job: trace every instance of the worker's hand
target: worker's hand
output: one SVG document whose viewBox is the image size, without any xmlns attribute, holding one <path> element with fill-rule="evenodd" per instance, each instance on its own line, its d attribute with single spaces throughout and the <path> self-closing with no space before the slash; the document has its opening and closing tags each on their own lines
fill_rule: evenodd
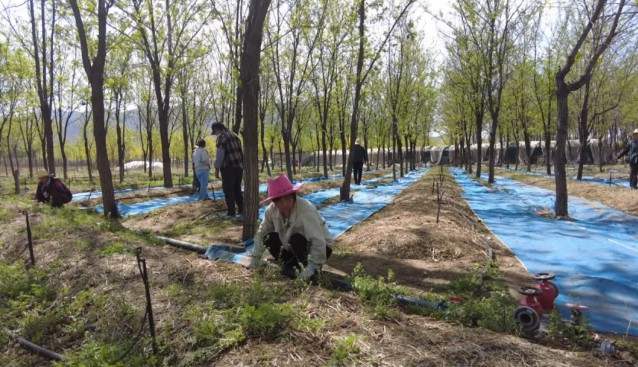
<svg viewBox="0 0 638 367">
<path fill-rule="evenodd" d="M 219 169 L 216 169 L 215 172 L 215 178 L 219 178 L 218 179 L 220 178 L 219 172 Z"/>
</svg>

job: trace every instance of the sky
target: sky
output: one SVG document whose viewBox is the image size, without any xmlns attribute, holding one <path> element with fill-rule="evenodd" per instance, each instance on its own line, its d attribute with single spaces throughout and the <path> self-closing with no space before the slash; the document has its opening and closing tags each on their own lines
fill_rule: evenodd
<svg viewBox="0 0 638 367">
<path fill-rule="evenodd" d="M 439 33 L 439 29 L 444 29 L 444 26 L 432 16 L 428 12 L 433 14 L 446 13 L 451 9 L 451 0 L 420 0 L 413 5 L 409 14 L 411 18 L 415 20 L 416 25 L 426 36 L 426 44 L 433 49 L 444 51 L 444 44 Z M 27 18 L 26 7 L 24 4 L 26 0 L 0 0 L 0 11 L 6 7 L 16 7 L 19 16 Z M 7 29 L 8 25 L 4 18 L 4 14 L 0 16 L 0 30 Z"/>
</svg>

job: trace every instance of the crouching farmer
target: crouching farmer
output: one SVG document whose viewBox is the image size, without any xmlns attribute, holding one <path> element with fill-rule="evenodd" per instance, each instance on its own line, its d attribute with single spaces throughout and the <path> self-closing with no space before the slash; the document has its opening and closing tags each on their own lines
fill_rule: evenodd
<svg viewBox="0 0 638 367">
<path fill-rule="evenodd" d="M 261 204 L 272 201 L 265 211 L 263 219 L 254 238 L 254 246 L 252 267 L 258 266 L 266 249 L 282 267 L 282 274 L 292 279 L 296 277 L 296 270 L 300 270 L 300 277 L 305 280 L 316 281 L 324 263 L 331 256 L 334 240 L 329 232 L 324 219 L 310 202 L 297 196 L 296 192 L 301 188 L 301 184 L 293 186 L 287 176 L 283 174 L 273 180 L 268 179 L 268 196 Z"/>
<path fill-rule="evenodd" d="M 54 174 L 49 175 L 45 173 L 39 176 L 36 192 L 36 199 L 38 202 L 47 203 L 54 207 L 63 207 L 64 205 L 72 200 L 72 192 L 66 187 L 62 181 L 56 178 Z"/>
</svg>

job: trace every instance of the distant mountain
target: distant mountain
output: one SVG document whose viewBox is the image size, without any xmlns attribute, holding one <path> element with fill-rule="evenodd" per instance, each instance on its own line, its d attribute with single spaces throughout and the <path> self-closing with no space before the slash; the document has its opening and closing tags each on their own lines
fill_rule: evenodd
<svg viewBox="0 0 638 367">
<path fill-rule="evenodd" d="M 84 122 L 84 111 L 74 111 L 70 112 L 66 111 L 62 113 L 64 122 L 70 113 L 71 116 L 69 122 L 67 133 L 67 142 L 75 141 L 80 138 L 81 140 Z M 129 128 L 136 128 L 138 125 L 138 114 L 137 109 L 133 110 L 127 110 L 125 118 L 125 125 Z M 109 133 L 111 128 L 115 129 L 115 118 L 114 114 L 110 114 L 109 129 Z M 54 133 L 57 137 L 57 129 L 54 125 Z"/>
</svg>

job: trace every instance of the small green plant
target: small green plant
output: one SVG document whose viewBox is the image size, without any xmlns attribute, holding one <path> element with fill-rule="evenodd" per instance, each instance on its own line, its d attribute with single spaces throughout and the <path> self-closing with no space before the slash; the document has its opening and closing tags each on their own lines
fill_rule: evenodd
<svg viewBox="0 0 638 367">
<path fill-rule="evenodd" d="M 394 274 L 390 268 L 386 277 L 381 276 L 376 279 L 366 273 L 362 266 L 359 262 L 354 269 L 351 277 L 353 287 L 359 298 L 371 311 L 377 319 L 393 319 L 399 317 L 400 313 L 396 306 L 395 295 L 404 293 L 395 285 Z"/>
<path fill-rule="evenodd" d="M 60 362 L 53 362 L 53 367 L 146 367 L 156 364 L 156 358 L 151 356 L 147 357 L 138 350 L 133 353 L 125 354 L 127 350 L 127 345 L 110 344 L 99 342 L 92 340 L 87 336 L 87 340 L 81 349 L 74 353 L 66 355 L 66 359 Z"/>
<path fill-rule="evenodd" d="M 485 269 L 476 264 L 472 270 L 450 284 L 451 291 L 455 293 L 455 295 L 468 297 L 479 296 L 484 296 L 490 292 L 504 289 L 504 284 L 499 280 L 500 276 L 497 261 L 491 260 Z"/>
<path fill-rule="evenodd" d="M 277 287 L 272 285 L 264 286 L 262 282 L 257 279 L 251 285 L 251 286 L 243 297 L 243 302 L 249 305 L 255 306 L 264 303 L 273 303 L 277 302 L 281 299 L 285 292 L 285 290 L 280 287 Z"/>
<path fill-rule="evenodd" d="M 638 359 L 638 343 L 634 341 L 630 341 L 624 337 L 623 338 L 616 341 L 615 342 L 616 345 L 619 349 L 628 351 L 633 357 L 633 358 Z"/>
<path fill-rule="evenodd" d="M 559 312 L 555 309 L 550 315 L 550 320 L 548 328 L 550 335 L 574 345 L 584 347 L 590 344 L 592 337 L 592 331 L 589 325 L 588 319 L 584 316 L 580 316 L 577 322 L 572 320 L 568 321 L 562 320 Z"/>
<path fill-rule="evenodd" d="M 249 336 L 260 336 L 269 339 L 274 339 L 285 334 L 289 327 L 295 320 L 298 316 L 292 305 L 287 303 L 281 304 L 266 304 L 255 306 L 244 306 L 238 316 L 242 327 Z"/>
<path fill-rule="evenodd" d="M 345 366 L 349 363 L 355 360 L 360 353 L 361 353 L 361 349 L 359 345 L 359 340 L 356 336 L 352 335 L 337 341 L 334 349 L 333 349 L 329 364 L 331 366 Z"/>
<path fill-rule="evenodd" d="M 468 326 L 477 327 L 482 327 L 497 332 L 503 332 L 512 334 L 517 331 L 517 326 L 512 316 L 516 308 L 516 304 L 506 291 L 495 291 L 484 297 L 467 298 L 463 304 L 453 304 L 443 317 L 448 320 L 456 321 Z"/>
<path fill-rule="evenodd" d="M 25 337 L 29 340 L 37 344 L 39 344 L 45 341 L 45 337 L 54 333 L 60 326 L 63 316 L 56 310 L 49 309 L 44 312 L 40 312 L 40 308 L 35 310 L 30 311 L 20 319 L 21 328 Z"/>
<path fill-rule="evenodd" d="M 79 240 L 81 241 L 77 241 L 74 245 L 77 249 L 82 250 L 84 250 L 89 248 L 94 244 L 90 242 L 85 240 Z"/>
<path fill-rule="evenodd" d="M 238 305 L 241 301 L 241 294 L 242 290 L 239 286 L 233 283 L 225 283 L 227 284 L 214 285 L 211 290 L 211 294 L 213 299 L 215 308 L 220 309 L 226 309 Z"/>
<path fill-rule="evenodd" d="M 33 296 L 39 299 L 46 300 L 51 300 L 55 298 L 55 291 L 48 286 L 48 274 L 44 271 L 37 268 L 31 268 L 26 271 L 23 261 L 18 261 L 13 264 L 8 264 L 0 263 L 0 294 L 2 294 L 2 298 L 0 298 L 0 307 L 6 302 L 13 299 L 17 299 L 26 296 Z"/>
<path fill-rule="evenodd" d="M 99 252 L 102 255 L 106 255 L 106 256 L 110 255 L 130 253 L 133 253 L 133 249 L 132 249 L 128 247 L 124 244 L 120 242 L 111 242 L 111 243 L 101 248 Z"/>
</svg>

